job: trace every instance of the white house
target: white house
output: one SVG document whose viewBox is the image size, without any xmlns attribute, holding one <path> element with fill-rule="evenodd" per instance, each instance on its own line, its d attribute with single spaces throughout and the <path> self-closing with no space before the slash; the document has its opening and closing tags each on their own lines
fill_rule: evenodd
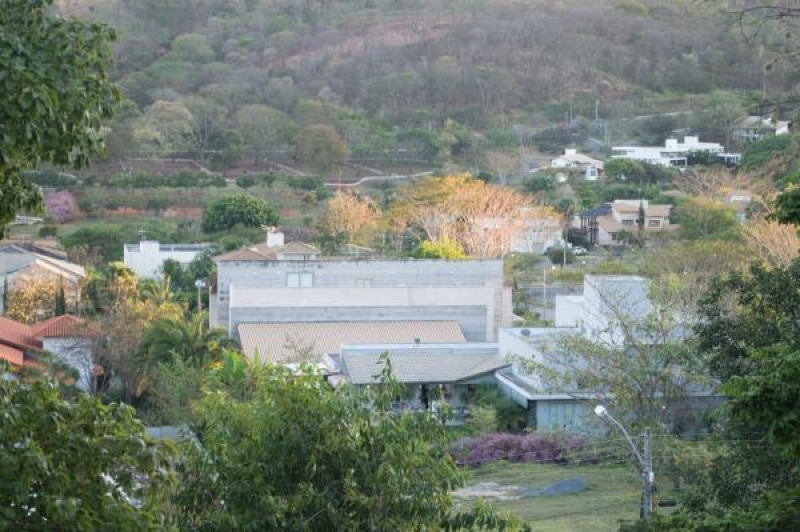
<svg viewBox="0 0 800 532">
<path fill-rule="evenodd" d="M 751 115 L 743 118 L 737 122 L 731 130 L 731 137 L 745 143 L 758 141 L 771 136 L 777 135 L 790 134 L 791 121 L 776 120 L 771 116 L 764 117 Z"/>
<path fill-rule="evenodd" d="M 551 161 L 551 167 L 556 168 L 573 168 L 582 170 L 584 173 L 584 179 L 588 181 L 595 181 L 603 174 L 603 161 L 598 160 L 583 154 L 578 153 L 576 149 L 565 149 L 565 153 Z"/>
<path fill-rule="evenodd" d="M 705 152 L 713 154 L 725 162 L 738 163 L 738 154 L 726 154 L 723 146 L 719 143 L 701 142 L 697 136 L 685 136 L 682 143 L 674 138 L 666 139 L 664 147 L 630 146 L 620 146 L 612 147 L 612 158 L 625 158 L 656 165 L 668 167 L 672 166 L 683 167 L 687 166 L 689 154 L 693 152 Z"/>
<path fill-rule="evenodd" d="M 162 273 L 161 269 L 165 260 L 171 259 L 180 263 L 185 266 L 194 260 L 200 253 L 209 248 L 212 244 L 162 244 L 157 241 L 143 240 L 137 244 L 124 244 L 124 264 L 141 278 L 158 278 Z"/>
</svg>

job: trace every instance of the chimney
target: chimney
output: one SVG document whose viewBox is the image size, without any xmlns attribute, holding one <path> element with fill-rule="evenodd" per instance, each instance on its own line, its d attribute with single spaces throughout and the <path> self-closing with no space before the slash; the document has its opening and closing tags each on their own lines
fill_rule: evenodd
<svg viewBox="0 0 800 532">
<path fill-rule="evenodd" d="M 268 227 L 267 230 L 266 240 L 266 244 L 268 248 L 272 248 L 284 245 L 284 234 L 275 227 Z"/>
</svg>

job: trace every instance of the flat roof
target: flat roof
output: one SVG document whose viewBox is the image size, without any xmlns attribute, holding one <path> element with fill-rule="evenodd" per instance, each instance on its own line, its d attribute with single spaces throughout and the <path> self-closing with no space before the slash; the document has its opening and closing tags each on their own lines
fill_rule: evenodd
<svg viewBox="0 0 800 532">
<path fill-rule="evenodd" d="M 261 361 L 275 363 L 303 361 L 319 362 L 325 354 L 339 353 L 343 344 L 405 344 L 414 343 L 416 338 L 421 343 L 459 343 L 467 341 L 456 321 L 399 321 L 368 321 L 240 323 L 237 327 L 244 354 L 251 359 L 258 357 Z"/>
</svg>

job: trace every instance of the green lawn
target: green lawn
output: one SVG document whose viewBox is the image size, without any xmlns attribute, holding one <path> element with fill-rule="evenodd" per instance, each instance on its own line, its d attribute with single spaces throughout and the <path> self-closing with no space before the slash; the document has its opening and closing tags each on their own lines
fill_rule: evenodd
<svg viewBox="0 0 800 532">
<path fill-rule="evenodd" d="M 499 484 L 540 488 L 568 478 L 584 477 L 588 484 L 588 490 L 579 493 L 557 496 L 544 496 L 515 500 L 485 500 L 500 511 L 515 516 L 529 523 L 536 531 L 559 532 L 589 531 L 594 532 L 617 531 L 620 519 L 636 520 L 639 516 L 640 494 L 640 478 L 634 464 L 565 466 L 552 465 L 498 463 L 485 466 L 470 472 L 467 486 L 485 482 L 494 482 Z M 470 502 L 456 499 L 456 503 L 467 507 Z"/>
</svg>

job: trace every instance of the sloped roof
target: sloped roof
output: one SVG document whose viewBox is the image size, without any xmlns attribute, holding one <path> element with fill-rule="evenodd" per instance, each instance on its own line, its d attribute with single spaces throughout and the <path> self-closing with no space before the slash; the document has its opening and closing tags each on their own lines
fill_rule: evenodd
<svg viewBox="0 0 800 532">
<path fill-rule="evenodd" d="M 286 254 L 319 254 L 320 250 L 313 246 L 300 242 L 291 242 L 287 244 L 273 248 L 275 253 Z"/>
<path fill-rule="evenodd" d="M 16 347 L 25 348 L 32 347 L 37 348 L 33 335 L 32 328 L 27 325 L 5 317 L 0 316 L 0 343 L 11 345 Z"/>
<path fill-rule="evenodd" d="M 22 366 L 24 361 L 24 355 L 23 351 L 4 344 L 0 344 L 0 360 L 4 360 L 10 364 L 14 366 Z"/>
<path fill-rule="evenodd" d="M 96 326 L 89 325 L 81 318 L 71 315 L 61 315 L 46 320 L 37 324 L 32 327 L 32 336 L 39 340 L 46 338 L 50 338 L 87 337 L 96 336 L 99 332 Z"/>
<path fill-rule="evenodd" d="M 501 355 L 476 352 L 439 352 L 435 349 L 425 349 L 423 345 L 419 350 L 407 349 L 395 351 L 388 350 L 393 374 L 401 383 L 424 383 L 439 384 L 459 382 L 482 376 L 511 365 Z M 341 358 L 342 372 L 354 384 L 366 384 L 375 383 L 382 367 L 380 359 L 381 353 L 343 353 Z"/>
<path fill-rule="evenodd" d="M 276 363 L 291 361 L 297 357 L 299 351 L 309 350 L 308 357 L 315 361 L 330 353 L 338 353 L 342 344 L 373 344 L 377 343 L 398 344 L 407 344 L 417 338 L 423 343 L 448 343 L 465 342 L 465 336 L 455 321 L 342 321 L 338 322 L 241 323 L 237 326 L 244 354 L 252 359 L 258 354 L 262 361 Z"/>
<path fill-rule="evenodd" d="M 277 260 L 278 254 L 320 254 L 321 252 L 318 248 L 301 242 L 291 242 L 287 244 L 279 246 L 269 247 L 264 243 L 244 247 L 240 249 L 214 257 L 214 261 L 254 261 Z"/>
</svg>

